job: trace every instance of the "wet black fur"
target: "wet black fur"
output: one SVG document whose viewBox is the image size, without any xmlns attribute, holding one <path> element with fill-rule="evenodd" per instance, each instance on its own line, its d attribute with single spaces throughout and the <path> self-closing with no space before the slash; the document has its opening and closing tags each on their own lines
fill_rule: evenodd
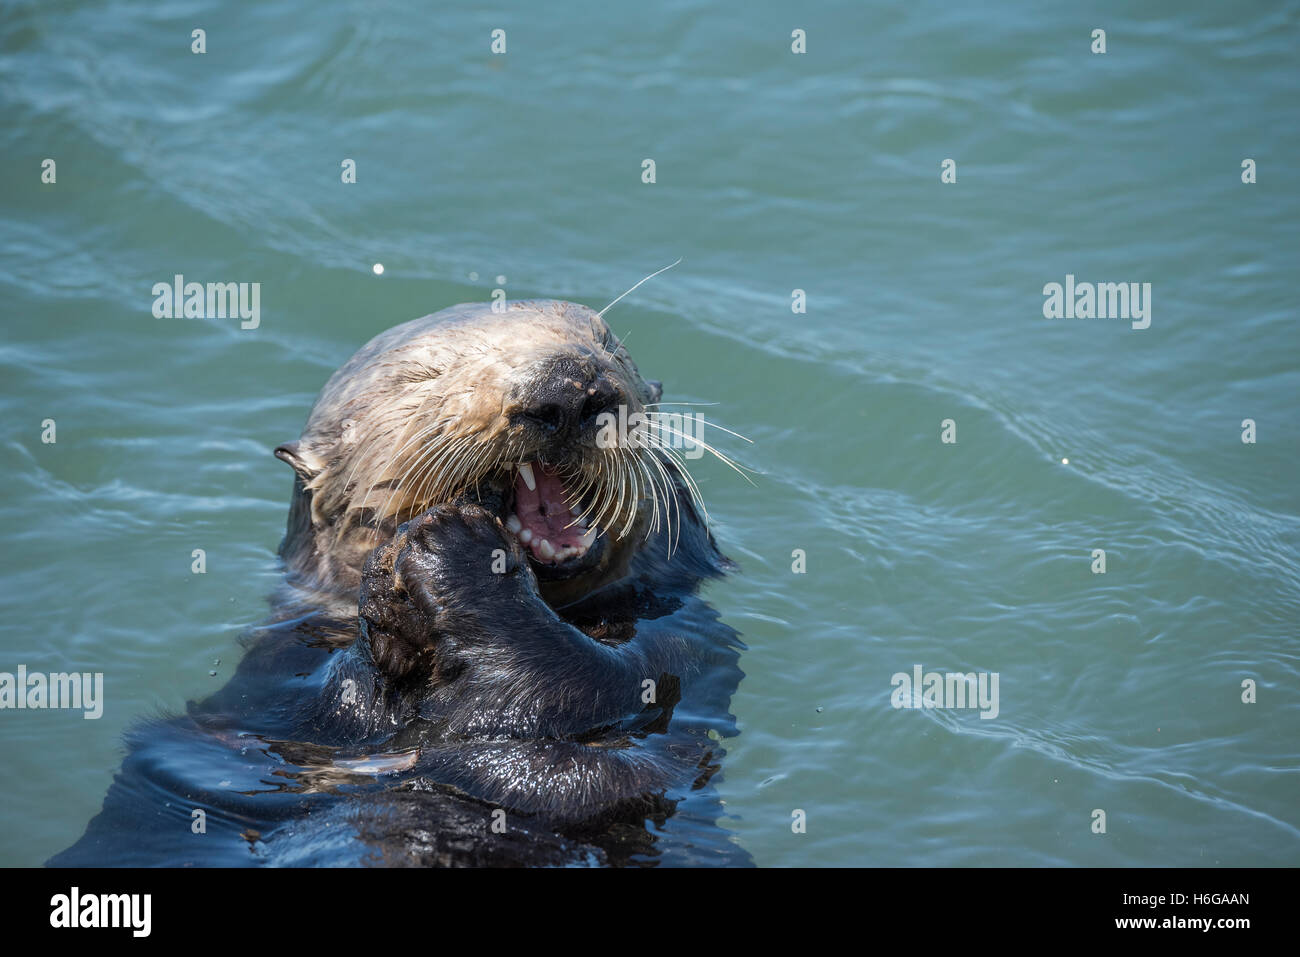
<svg viewBox="0 0 1300 957">
<path fill-rule="evenodd" d="M 228 686 L 180 716 L 147 722 L 129 733 L 127 756 L 100 812 L 79 842 L 50 861 L 50 865 L 503 865 L 748 863 L 717 822 L 722 811 L 708 783 L 723 753 L 718 741 L 736 732 L 728 703 L 740 679 L 738 639 L 695 593 L 701 580 L 718 575 L 728 566 L 694 512 L 684 503 L 680 538 L 670 560 L 665 535 L 655 535 L 639 550 L 623 580 L 557 613 L 543 601 L 526 558 L 495 516 L 474 504 L 438 506 L 401 527 L 394 540 L 372 552 L 363 572 L 358 621 L 339 621 L 311 612 L 261 629 Z M 192 833 L 195 808 L 206 812 L 206 833 Z M 643 701 L 647 680 L 654 683 L 654 703 Z"/>
</svg>

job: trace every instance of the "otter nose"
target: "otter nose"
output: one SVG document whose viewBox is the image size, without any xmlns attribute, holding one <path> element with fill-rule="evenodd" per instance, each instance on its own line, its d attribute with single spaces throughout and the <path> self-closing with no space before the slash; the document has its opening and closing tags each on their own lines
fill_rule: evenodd
<svg viewBox="0 0 1300 957">
<path fill-rule="evenodd" d="M 549 380 L 533 394 L 523 413 L 535 426 L 550 434 L 559 435 L 574 433 L 594 422 L 601 413 L 614 410 L 619 403 L 620 395 L 617 389 L 601 376 L 584 382 L 581 378 L 558 376 Z"/>
</svg>

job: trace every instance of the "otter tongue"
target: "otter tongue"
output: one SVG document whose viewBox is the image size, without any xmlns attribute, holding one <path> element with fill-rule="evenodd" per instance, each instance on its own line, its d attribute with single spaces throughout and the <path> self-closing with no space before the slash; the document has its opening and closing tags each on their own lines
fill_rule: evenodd
<svg viewBox="0 0 1300 957">
<path fill-rule="evenodd" d="M 566 547 L 578 547 L 586 551 L 581 538 L 586 528 L 572 516 L 564 496 L 563 484 L 557 475 L 538 463 L 533 463 L 532 470 L 536 488 L 530 490 L 522 475 L 517 475 L 515 485 L 515 512 L 523 527 L 532 531 L 531 548 L 536 554 L 542 540 L 547 540 L 556 551 Z"/>
</svg>

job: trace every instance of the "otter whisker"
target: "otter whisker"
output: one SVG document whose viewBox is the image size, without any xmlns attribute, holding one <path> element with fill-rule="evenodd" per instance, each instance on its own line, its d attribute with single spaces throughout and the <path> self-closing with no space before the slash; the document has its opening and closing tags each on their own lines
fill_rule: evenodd
<svg viewBox="0 0 1300 957">
<path fill-rule="evenodd" d="M 597 461 L 592 490 L 592 524 L 598 527 L 603 531 L 607 529 L 606 514 L 610 506 L 610 497 L 605 460 L 603 456 Z"/>
<path fill-rule="evenodd" d="M 392 459 L 399 459 L 404 451 L 416 442 L 423 442 L 432 435 L 433 439 L 426 447 L 419 448 L 409 462 L 403 465 L 401 474 L 385 502 L 381 514 L 385 518 L 391 514 L 394 518 L 402 512 L 401 502 L 395 510 L 390 508 L 394 496 L 399 490 L 411 487 L 418 481 L 423 462 L 435 456 L 442 444 L 442 440 L 437 431 L 443 424 L 441 420 L 427 426 L 406 442 L 394 454 Z M 412 507 L 420 501 L 417 495 L 413 500 L 407 503 L 408 507 Z"/>
<path fill-rule="evenodd" d="M 680 541 L 680 534 L 682 518 L 681 513 L 681 506 L 677 499 L 676 489 L 660 457 L 649 450 L 645 450 L 644 454 L 641 458 L 650 462 L 655 468 L 657 474 L 663 483 L 665 503 L 665 523 L 668 529 L 669 537 L 669 559 L 675 549 L 676 541 Z M 674 537 L 673 512 L 676 508 L 676 533 Z"/>
<path fill-rule="evenodd" d="M 473 447 L 473 439 L 469 436 L 460 436 L 453 441 L 444 443 L 435 448 L 436 454 L 429 456 L 426 463 L 420 467 L 424 477 L 418 483 L 411 505 L 412 512 L 422 504 L 431 500 L 444 498 L 453 477 L 464 473 L 461 464 L 465 456 Z"/>
<path fill-rule="evenodd" d="M 416 433 L 394 451 L 390 459 L 390 463 L 395 460 L 399 459 L 404 451 L 415 443 L 421 442 L 430 435 L 436 432 L 446 420 L 437 420 L 416 431 Z M 414 414 L 418 415 L 419 409 Z"/>
<path fill-rule="evenodd" d="M 604 307 L 596 315 L 603 319 L 606 312 L 616 304 L 647 281 L 676 266 L 683 260 L 680 256 L 676 261 L 650 274 L 639 281 Z"/>
<path fill-rule="evenodd" d="M 419 421 L 419 417 L 432 398 L 432 394 L 424 396 L 415 408 L 404 421 L 402 431 L 395 442 L 387 461 L 377 475 L 386 478 L 393 474 L 392 469 L 402 453 L 408 446 L 424 430 L 416 427 Z M 386 517 L 388 506 L 395 488 L 386 499 L 380 517 Z M 415 437 L 403 439 L 407 432 L 414 428 L 416 433 Z"/>
<path fill-rule="evenodd" d="M 753 440 L 741 434 L 726 428 L 716 423 L 703 419 L 698 419 L 699 424 L 709 427 L 714 428 L 740 439 L 750 444 L 753 444 Z M 674 413 L 652 412 L 645 412 L 644 415 L 653 422 L 658 421 L 660 416 L 671 419 L 675 415 Z"/>
<path fill-rule="evenodd" d="M 412 485 L 414 489 L 413 502 L 418 503 L 426 500 L 426 494 L 439 468 L 445 465 L 451 454 L 451 450 L 459 440 L 450 441 L 444 436 L 438 436 L 429 446 L 418 453 L 411 463 Z"/>
<path fill-rule="evenodd" d="M 662 526 L 666 528 L 668 535 L 669 558 L 671 558 L 673 547 L 671 519 L 668 511 L 671 507 L 670 500 L 666 498 L 664 507 L 665 511 L 664 520 L 661 524 L 659 510 L 659 488 L 655 477 L 651 473 L 645 462 L 645 456 L 636 453 L 633 457 L 646 479 L 651 498 L 651 520 L 645 536 L 646 542 Z"/>
<path fill-rule="evenodd" d="M 602 491 L 605 501 L 598 524 L 610 531 L 612 536 L 613 526 L 617 521 L 621 511 L 624 493 L 624 486 L 621 473 L 607 457 L 602 463 Z M 619 479 L 616 487 L 614 479 Z"/>
<path fill-rule="evenodd" d="M 362 448 L 353 452 L 353 466 L 346 480 L 340 488 L 340 494 L 347 494 L 347 490 L 351 488 L 359 468 L 370 459 L 372 450 L 378 445 L 381 439 L 390 433 L 391 429 L 381 428 L 384 420 L 380 420 L 372 434 L 365 439 Z"/>
<path fill-rule="evenodd" d="M 566 468 L 561 472 L 564 500 L 570 505 L 571 521 L 563 527 L 567 530 L 581 524 L 586 526 L 586 509 L 575 513 L 574 509 L 581 505 L 581 500 L 586 488 L 586 474 L 580 464 L 579 465 Z"/>
<path fill-rule="evenodd" d="M 565 497 L 576 506 L 580 505 L 584 496 L 593 487 L 595 480 L 589 470 L 578 465 L 565 476 L 564 483 Z M 594 506 L 594 496 L 593 503 L 582 510 L 570 525 L 581 522 L 590 527 L 595 524 L 591 519 Z"/>
<path fill-rule="evenodd" d="M 626 484 L 628 495 L 627 517 L 619 533 L 620 538 L 625 536 L 635 522 L 637 515 L 636 505 L 640 497 L 640 489 L 635 472 L 621 464 L 620 469 L 620 492 Z M 620 456 L 624 458 L 631 457 L 632 453 L 620 448 Z M 624 500 L 620 495 L 620 509 Z"/>
<path fill-rule="evenodd" d="M 343 488 L 345 494 L 358 467 L 375 453 L 382 440 L 388 440 L 393 448 L 398 449 L 398 439 L 390 439 L 395 429 L 387 424 L 397 418 L 397 414 L 391 413 L 381 417 L 376 424 L 383 427 L 378 429 L 364 447 L 364 454 L 359 450 L 354 454 L 355 458 L 353 470 Z M 383 468 L 375 471 L 370 484 L 359 500 L 354 495 L 351 504 L 365 506 L 375 490 L 380 484 L 389 480 L 392 465 L 398 453 L 394 451 Z M 408 428 L 413 419 L 405 413 L 401 413 L 401 429 Z M 384 516 L 382 510 L 375 520 L 380 522 Z M 416 410 L 422 409 L 427 402 L 427 397 Z"/>
<path fill-rule="evenodd" d="M 653 449 L 662 455 L 666 461 L 670 462 L 675 470 L 686 486 L 693 502 L 701 511 L 706 522 L 708 522 L 708 512 L 703 500 L 702 494 L 694 477 L 690 472 L 677 450 L 667 446 L 658 446 Z"/>
<path fill-rule="evenodd" d="M 393 497 L 400 490 L 404 491 L 408 500 L 412 498 L 410 491 L 420 479 L 427 461 L 437 460 L 447 445 L 441 436 L 433 435 L 432 440 L 418 450 L 403 466 L 402 472 L 390 496 L 386 499 L 383 509 L 385 518 L 391 514 L 395 519 L 402 511 L 401 501 L 396 508 L 392 508 Z M 420 433 L 420 437 L 428 437 L 436 426 L 432 426 Z"/>
<path fill-rule="evenodd" d="M 711 407 L 716 407 L 722 404 L 718 402 L 685 402 L 663 400 L 653 402 L 643 403 L 646 408 L 661 406 L 688 406 Z"/>
<path fill-rule="evenodd" d="M 612 505 L 608 521 L 612 535 L 615 526 L 622 515 L 626 491 L 625 477 L 618 461 L 618 454 L 617 450 L 611 450 L 608 462 L 607 461 L 611 478 L 610 488 L 611 492 L 610 496 Z"/>
<path fill-rule="evenodd" d="M 635 459 L 635 453 L 630 450 L 622 450 L 620 467 L 623 471 L 628 486 L 627 517 L 620 532 L 620 537 L 625 536 L 634 524 L 638 516 L 639 505 L 643 501 L 645 493 L 644 488 L 641 484 L 639 473 L 632 468 L 629 463 Z"/>
<path fill-rule="evenodd" d="M 746 472 L 754 471 L 740 465 L 707 443 L 702 440 L 666 426 L 660 425 L 661 431 L 674 435 L 699 446 L 729 467 L 752 485 L 755 485 Z M 658 448 L 668 448 L 660 444 Z"/>
<path fill-rule="evenodd" d="M 658 491 L 641 455 L 635 454 L 630 456 L 646 480 L 641 489 L 649 491 L 652 505 L 651 512 L 651 519 L 648 525 L 646 536 L 646 540 L 659 529 L 661 523 L 658 511 Z"/>
<path fill-rule="evenodd" d="M 471 445 L 468 450 L 463 452 L 456 464 L 457 468 L 449 472 L 448 479 L 438 490 L 439 497 L 448 497 L 477 483 L 480 477 L 486 473 L 484 466 L 494 458 L 492 451 L 487 445 Z"/>
</svg>

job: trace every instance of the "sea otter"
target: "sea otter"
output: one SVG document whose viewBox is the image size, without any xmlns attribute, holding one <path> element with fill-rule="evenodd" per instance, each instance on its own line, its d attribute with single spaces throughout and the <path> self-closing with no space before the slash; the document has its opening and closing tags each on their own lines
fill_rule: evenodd
<svg viewBox="0 0 1300 957">
<path fill-rule="evenodd" d="M 661 385 L 646 380 L 598 312 L 556 300 L 506 303 L 505 309 L 463 304 L 391 329 L 368 342 L 324 385 L 300 438 L 274 450 L 296 473 L 287 530 L 281 549 L 287 575 L 271 624 L 258 631 L 230 684 L 180 717 L 151 721 L 130 733 L 128 757 L 85 837 L 50 864 L 426 864 L 443 865 L 747 863 L 749 859 L 716 823 L 722 812 L 709 784 L 722 754 L 719 740 L 736 732 L 728 703 L 740 679 L 738 638 L 695 593 L 700 583 L 732 567 L 715 546 L 675 437 L 685 437 L 660 410 Z M 633 434 L 616 434 L 611 422 L 640 422 Z"/>
</svg>

